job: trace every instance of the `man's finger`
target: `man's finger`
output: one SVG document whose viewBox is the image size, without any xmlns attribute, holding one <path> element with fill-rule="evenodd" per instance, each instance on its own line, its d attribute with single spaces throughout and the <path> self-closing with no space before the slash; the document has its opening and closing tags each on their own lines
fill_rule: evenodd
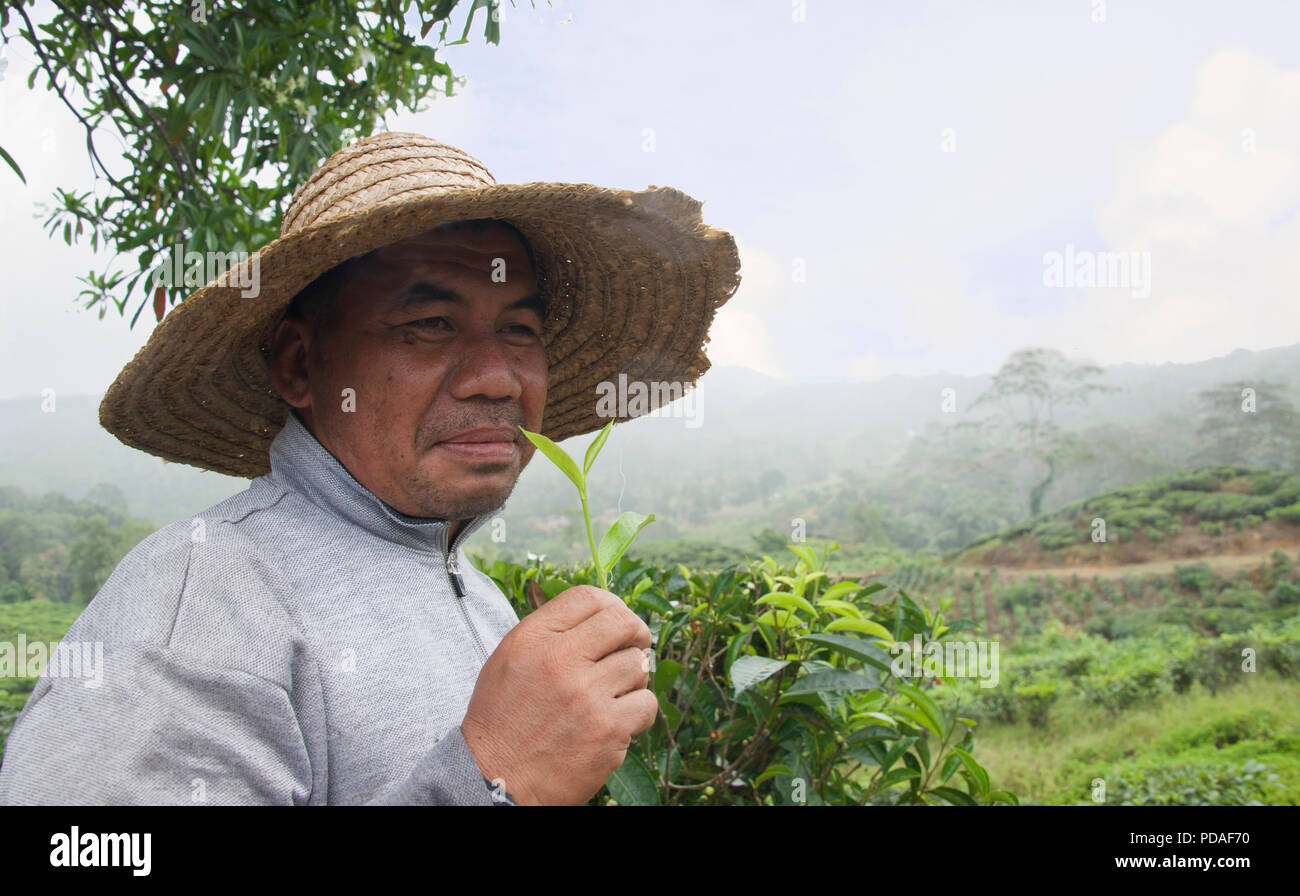
<svg viewBox="0 0 1300 896">
<path fill-rule="evenodd" d="M 605 610 L 616 607 L 624 607 L 622 600 L 612 593 L 590 586 L 574 586 L 561 593 L 533 613 L 528 618 L 544 624 L 553 631 L 564 632 L 573 629 L 591 617 Z"/>
<path fill-rule="evenodd" d="M 597 662 L 615 651 L 630 647 L 647 648 L 652 645 L 652 638 L 646 623 L 619 601 L 618 606 L 609 608 L 591 616 L 565 633 L 564 637 L 573 641 L 580 656 L 592 662 Z"/>
<path fill-rule="evenodd" d="M 619 697 L 631 691 L 648 687 L 650 679 L 648 656 L 649 648 L 630 647 L 613 652 L 596 663 L 597 674 L 600 688 L 613 697 Z"/>
</svg>

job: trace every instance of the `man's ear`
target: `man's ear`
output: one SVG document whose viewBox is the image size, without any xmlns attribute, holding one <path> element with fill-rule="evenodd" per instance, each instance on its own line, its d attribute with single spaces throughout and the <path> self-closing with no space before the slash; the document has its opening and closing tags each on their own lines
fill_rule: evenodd
<svg viewBox="0 0 1300 896">
<path fill-rule="evenodd" d="M 272 340 L 268 362 L 269 373 L 272 383 L 283 399 L 294 408 L 309 408 L 311 403 L 307 358 L 313 336 L 310 324 L 303 320 L 286 317 L 279 324 Z"/>
</svg>

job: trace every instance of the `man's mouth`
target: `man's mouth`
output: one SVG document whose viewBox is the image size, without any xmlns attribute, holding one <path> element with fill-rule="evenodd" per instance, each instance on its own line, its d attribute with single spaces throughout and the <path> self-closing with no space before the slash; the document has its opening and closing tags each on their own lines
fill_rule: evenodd
<svg viewBox="0 0 1300 896">
<path fill-rule="evenodd" d="M 515 431 L 506 427 L 482 427 L 463 432 L 443 441 L 436 443 L 435 447 L 447 451 L 462 459 L 478 462 L 508 462 L 514 459 L 517 449 Z"/>
</svg>

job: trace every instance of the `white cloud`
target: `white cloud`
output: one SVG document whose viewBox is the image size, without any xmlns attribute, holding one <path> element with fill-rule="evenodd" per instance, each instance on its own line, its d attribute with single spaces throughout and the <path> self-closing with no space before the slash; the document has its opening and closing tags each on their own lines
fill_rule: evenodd
<svg viewBox="0 0 1300 896">
<path fill-rule="evenodd" d="M 741 261 L 741 283 L 736 292 L 718 311 L 711 329 L 706 351 L 714 366 L 744 366 L 769 375 L 778 376 L 789 374 L 769 330 L 769 322 L 780 325 L 780 315 L 795 313 L 791 303 L 791 275 L 776 257 L 737 238 L 737 246 Z"/>
<path fill-rule="evenodd" d="M 1293 339 L 1300 330 L 1300 303 L 1295 302 L 1295 284 L 1300 281 L 1300 79 L 1300 73 L 1240 49 L 1215 53 L 1201 67 L 1187 118 L 1122 154 L 1115 192 L 1098 210 L 1099 232 L 1116 251 L 1150 251 L 1152 296 L 1135 300 L 1124 290 L 1093 290 L 1060 324 L 1078 339 L 1098 347 L 1099 360 L 1186 361 L 1222 354 L 1236 347 L 1262 349 Z"/>
</svg>

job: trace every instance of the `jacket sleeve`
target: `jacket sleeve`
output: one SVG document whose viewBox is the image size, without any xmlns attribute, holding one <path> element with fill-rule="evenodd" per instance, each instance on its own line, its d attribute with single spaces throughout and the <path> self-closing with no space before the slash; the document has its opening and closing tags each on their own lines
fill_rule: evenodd
<svg viewBox="0 0 1300 896">
<path fill-rule="evenodd" d="M 118 805 L 297 804 L 310 800 L 313 777 L 310 760 L 285 689 L 249 673 L 210 665 L 157 645 L 129 645 L 105 654 L 99 679 L 41 677 L 8 739 L 0 773 L 0 804 Z"/>
<path fill-rule="evenodd" d="M 104 658 L 100 679 L 41 677 L 9 736 L 0 771 L 0 805 L 293 805 L 313 801 L 311 761 L 289 697 L 282 687 L 245 672 L 214 667 L 156 645 L 118 649 Z M 433 746 L 407 777 L 370 800 L 371 805 L 494 805 L 493 796 L 457 726 Z"/>
<path fill-rule="evenodd" d="M 503 804 L 504 800 L 494 800 L 490 782 L 486 781 L 464 739 L 460 727 L 455 727 L 427 752 L 407 778 L 391 787 L 370 801 L 369 805 L 427 805 L 448 806 Z"/>
</svg>

